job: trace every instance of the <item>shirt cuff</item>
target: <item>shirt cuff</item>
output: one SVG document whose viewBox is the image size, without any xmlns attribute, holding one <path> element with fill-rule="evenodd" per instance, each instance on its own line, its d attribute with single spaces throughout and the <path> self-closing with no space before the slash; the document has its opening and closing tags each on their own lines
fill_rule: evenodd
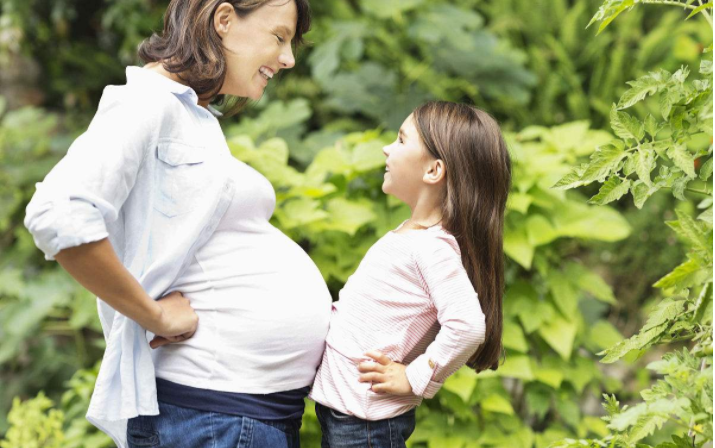
<svg viewBox="0 0 715 448">
<path fill-rule="evenodd" d="M 55 255 L 64 249 L 107 238 L 108 234 L 105 222 L 100 211 L 88 202 L 77 200 L 64 199 L 46 203 L 39 207 L 28 206 L 28 213 L 25 224 L 32 235 L 36 244 L 45 254 L 45 260 L 54 260 Z"/>
<path fill-rule="evenodd" d="M 442 386 L 443 382 L 432 381 L 436 365 L 425 353 L 417 358 L 407 366 L 405 373 L 415 395 L 427 398 L 433 398 Z"/>
</svg>

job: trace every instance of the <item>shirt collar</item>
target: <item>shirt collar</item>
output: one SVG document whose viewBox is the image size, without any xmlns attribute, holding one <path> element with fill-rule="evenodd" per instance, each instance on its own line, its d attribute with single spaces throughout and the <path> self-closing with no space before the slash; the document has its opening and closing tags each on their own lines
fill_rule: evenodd
<svg viewBox="0 0 715 448">
<path fill-rule="evenodd" d="M 135 66 L 130 66 L 126 68 L 127 85 L 132 85 L 157 88 L 168 91 L 177 95 L 186 96 L 190 98 L 198 105 L 198 96 L 194 90 L 188 86 L 172 80 L 168 78 L 150 70 Z"/>
</svg>

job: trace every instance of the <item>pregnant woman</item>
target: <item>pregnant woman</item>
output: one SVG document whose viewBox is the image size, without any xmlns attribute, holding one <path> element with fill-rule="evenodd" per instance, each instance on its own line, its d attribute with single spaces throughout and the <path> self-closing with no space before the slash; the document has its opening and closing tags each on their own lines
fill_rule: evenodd
<svg viewBox="0 0 715 448">
<path fill-rule="evenodd" d="M 165 15 L 163 32 L 145 41 L 138 51 L 146 66 L 126 68 L 127 85 L 106 87 L 90 128 L 73 143 L 67 154 L 39 185 L 27 209 L 26 225 L 48 260 L 55 259 L 79 282 L 98 296 L 99 312 L 107 345 L 87 417 L 123 447 L 296 447 L 304 401 L 322 355 L 331 306 L 330 296 L 319 271 L 302 249 L 269 223 L 275 204 L 275 194 L 267 179 L 231 155 L 216 117 L 221 115 L 208 105 L 223 95 L 257 100 L 278 71 L 294 67 L 293 46 L 300 43 L 310 21 L 307 0 L 172 0 Z"/>
</svg>

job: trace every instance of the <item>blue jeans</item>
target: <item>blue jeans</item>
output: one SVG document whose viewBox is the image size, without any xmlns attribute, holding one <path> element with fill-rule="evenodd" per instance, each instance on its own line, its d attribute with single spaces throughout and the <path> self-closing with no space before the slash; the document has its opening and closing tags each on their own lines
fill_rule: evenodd
<svg viewBox="0 0 715 448">
<path fill-rule="evenodd" d="M 316 402 L 316 414 L 321 426 L 322 434 L 321 448 L 405 448 L 407 440 L 415 429 L 415 408 L 397 417 L 374 421 L 369 421 L 341 413 Z"/>
<path fill-rule="evenodd" d="M 301 425 L 301 420 L 278 421 L 258 420 L 250 418 L 219 413 L 190 409 L 159 402 L 160 416 L 140 416 L 129 420 L 127 430 L 128 447 L 133 448 L 300 448 L 299 430 Z"/>
</svg>

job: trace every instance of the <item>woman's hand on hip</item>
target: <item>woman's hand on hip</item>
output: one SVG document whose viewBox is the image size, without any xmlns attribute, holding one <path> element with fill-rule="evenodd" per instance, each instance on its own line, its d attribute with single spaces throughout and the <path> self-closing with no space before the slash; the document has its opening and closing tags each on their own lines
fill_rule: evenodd
<svg viewBox="0 0 715 448">
<path fill-rule="evenodd" d="M 154 349 L 171 343 L 180 342 L 188 339 L 192 337 L 196 331 L 199 319 L 193 308 L 190 306 L 190 302 L 179 291 L 175 291 L 159 299 L 156 303 L 160 306 L 162 310 L 160 319 L 156 328 L 146 328 L 150 331 L 155 334 L 155 338 L 150 342 L 150 346 Z"/>
<path fill-rule="evenodd" d="M 358 370 L 362 373 L 359 378 L 359 382 L 372 382 L 371 390 L 376 393 L 386 393 L 405 396 L 413 394 L 411 385 L 408 380 L 405 372 L 407 367 L 404 364 L 393 362 L 390 358 L 378 351 L 374 350 L 366 353 L 365 355 L 373 359 L 375 362 L 365 361 L 358 363 Z"/>
</svg>

